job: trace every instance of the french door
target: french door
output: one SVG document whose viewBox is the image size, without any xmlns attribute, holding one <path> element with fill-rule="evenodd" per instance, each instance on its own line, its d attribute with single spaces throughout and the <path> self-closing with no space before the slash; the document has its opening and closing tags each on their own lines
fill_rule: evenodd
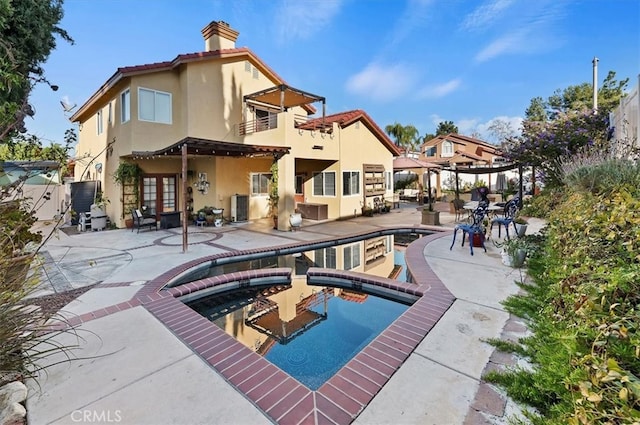
<svg viewBox="0 0 640 425">
<path fill-rule="evenodd" d="M 177 179 L 175 175 L 144 175 L 142 178 L 142 205 L 146 207 L 146 214 L 153 215 L 158 219 L 160 212 L 172 212 L 177 211 Z"/>
</svg>

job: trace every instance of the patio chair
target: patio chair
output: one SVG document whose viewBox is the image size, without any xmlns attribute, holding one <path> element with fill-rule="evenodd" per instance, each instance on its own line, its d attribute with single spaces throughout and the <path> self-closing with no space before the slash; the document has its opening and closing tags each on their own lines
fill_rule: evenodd
<svg viewBox="0 0 640 425">
<path fill-rule="evenodd" d="M 509 225 L 513 224 L 515 230 L 516 227 L 514 221 L 516 214 L 518 210 L 518 201 L 516 197 L 505 204 L 502 217 L 496 217 L 491 220 L 490 230 L 490 234 L 494 224 L 498 224 L 498 229 L 499 237 L 501 237 L 501 227 L 505 226 L 506 238 L 509 238 Z"/>
<path fill-rule="evenodd" d="M 480 235 L 481 245 L 486 253 L 485 238 L 485 230 L 483 227 L 483 221 L 487 213 L 487 208 L 479 207 L 473 211 L 471 223 L 458 224 L 454 229 L 453 238 L 450 250 L 453 248 L 458 230 L 462 230 L 462 242 L 461 246 L 464 246 L 465 238 L 467 234 L 469 237 L 470 254 L 473 255 L 473 238 L 475 234 Z"/>
<path fill-rule="evenodd" d="M 134 228 L 138 228 L 137 233 L 139 233 L 140 228 L 146 226 L 150 228 L 157 230 L 157 221 L 155 217 L 151 216 L 144 216 L 139 209 L 134 209 L 136 210 L 132 210 L 132 214 L 133 222 L 132 233 Z"/>
<path fill-rule="evenodd" d="M 452 202 L 454 208 L 455 216 L 455 222 L 457 222 L 463 218 L 463 216 L 466 212 L 465 208 L 464 210 L 465 201 L 459 198 L 455 198 Z"/>
</svg>

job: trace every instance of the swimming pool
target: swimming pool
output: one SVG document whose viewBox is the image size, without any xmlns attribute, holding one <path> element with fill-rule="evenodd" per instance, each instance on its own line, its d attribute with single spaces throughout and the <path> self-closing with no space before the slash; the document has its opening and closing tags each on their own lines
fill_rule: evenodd
<svg viewBox="0 0 640 425">
<path fill-rule="evenodd" d="M 446 235 L 419 227 L 388 228 L 365 231 L 338 238 L 319 241 L 312 247 L 325 246 L 345 239 L 352 240 L 395 234 L 419 233 L 424 236 L 408 246 L 405 255 L 410 284 L 385 278 L 346 271 L 310 268 L 306 276 L 311 285 L 323 285 L 327 279 L 336 280 L 345 288 L 368 287 L 379 293 L 405 296 L 415 300 L 411 306 L 317 390 L 311 390 L 274 365 L 227 334 L 211 322 L 184 304 L 184 297 L 224 285 L 252 284 L 267 280 L 291 279 L 291 268 L 281 268 L 236 272 L 225 276 L 211 277 L 174 287 L 167 286 L 197 268 L 220 260 L 227 261 L 238 254 L 246 259 L 257 254 L 292 253 L 310 244 L 298 243 L 238 252 L 226 252 L 190 261 L 155 278 L 140 290 L 138 298 L 150 312 L 227 382 L 251 401 L 274 423 L 349 423 L 360 414 L 429 332 L 455 299 L 425 262 L 424 249 L 428 242 Z"/>
<path fill-rule="evenodd" d="M 406 273 L 394 273 L 394 257 L 387 255 L 393 252 L 396 238 L 400 241 L 402 246 L 425 235 L 434 234 L 428 230 L 422 233 L 410 232 L 397 235 L 387 232 L 381 232 L 377 236 L 344 238 L 306 245 L 302 244 L 291 247 L 216 257 L 209 261 L 205 261 L 188 269 L 167 283 L 166 288 L 174 287 L 205 278 L 242 271 L 281 267 L 290 267 L 295 275 L 305 275 L 309 267 L 321 267 L 340 270 L 347 270 L 394 278 L 399 280 L 406 281 Z M 404 266 L 404 260 L 400 258 L 399 265 Z"/>
<path fill-rule="evenodd" d="M 316 390 L 407 309 L 407 304 L 343 288 L 321 287 L 308 287 L 305 279 L 294 279 L 291 285 L 278 285 L 265 288 L 243 289 L 229 293 L 210 296 L 187 302 L 188 306 L 211 321 L 250 349 L 256 352 L 312 390 Z"/>
</svg>

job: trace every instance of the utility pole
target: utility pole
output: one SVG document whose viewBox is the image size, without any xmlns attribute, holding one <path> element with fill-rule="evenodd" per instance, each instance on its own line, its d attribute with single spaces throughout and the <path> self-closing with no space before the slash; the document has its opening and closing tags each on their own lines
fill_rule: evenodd
<svg viewBox="0 0 640 425">
<path fill-rule="evenodd" d="M 593 110 L 594 114 L 597 113 L 598 107 L 598 101 L 597 94 L 598 90 L 597 85 L 598 85 L 597 74 L 598 61 L 599 61 L 597 57 L 594 57 L 592 62 L 593 64 Z"/>
</svg>

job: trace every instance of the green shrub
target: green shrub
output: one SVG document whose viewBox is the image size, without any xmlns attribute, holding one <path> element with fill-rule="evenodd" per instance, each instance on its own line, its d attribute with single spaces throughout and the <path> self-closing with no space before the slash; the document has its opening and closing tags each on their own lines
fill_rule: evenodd
<svg viewBox="0 0 640 425">
<path fill-rule="evenodd" d="M 546 235 L 539 250 L 533 252 L 527 265 L 531 282 L 519 284 L 525 291 L 504 301 L 507 311 L 527 319 L 532 335 L 519 341 L 518 350 L 531 363 L 531 368 L 520 368 L 503 373 L 488 374 L 486 379 L 504 386 L 510 396 L 535 408 L 526 415 L 534 424 L 606 424 L 637 423 L 640 418 L 640 299 L 640 199 L 624 183 L 607 192 L 591 190 L 593 186 L 576 185 L 563 193 L 561 201 L 551 209 Z"/>
</svg>

